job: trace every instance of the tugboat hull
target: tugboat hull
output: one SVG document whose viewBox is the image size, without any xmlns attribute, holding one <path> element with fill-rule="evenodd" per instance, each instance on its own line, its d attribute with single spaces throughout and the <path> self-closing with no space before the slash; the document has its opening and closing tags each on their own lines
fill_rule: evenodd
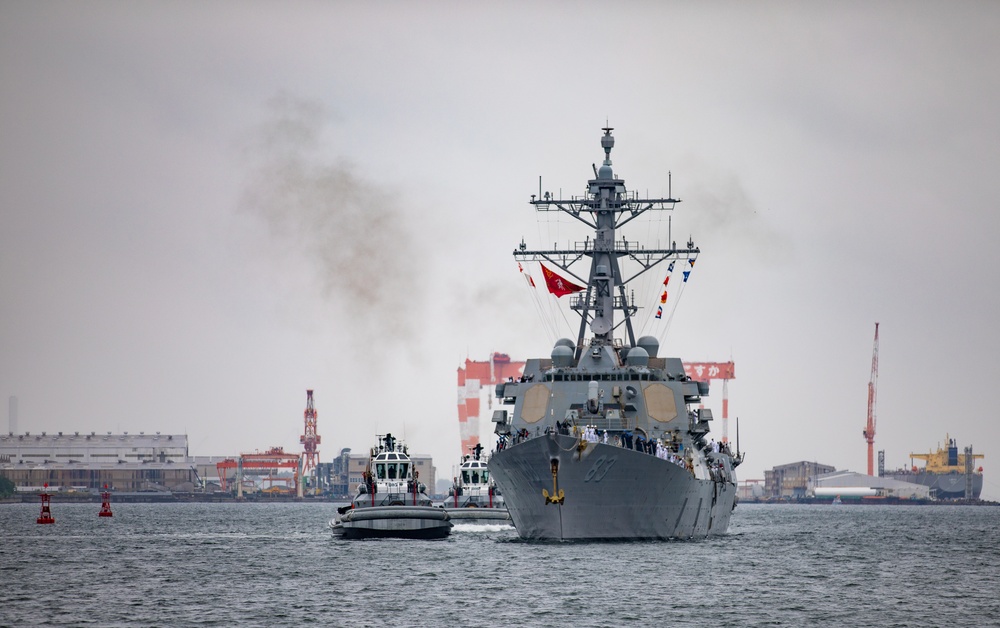
<svg viewBox="0 0 1000 628">
<path fill-rule="evenodd" d="M 442 509 L 428 506 L 384 506 L 350 510 L 330 523 L 332 532 L 346 539 L 383 538 L 430 539 L 446 538 L 450 533 L 453 525 L 447 512 Z"/>
<path fill-rule="evenodd" d="M 469 507 L 464 508 L 445 508 L 451 520 L 466 523 L 487 523 L 510 524 L 511 518 L 507 508 Z"/>
</svg>

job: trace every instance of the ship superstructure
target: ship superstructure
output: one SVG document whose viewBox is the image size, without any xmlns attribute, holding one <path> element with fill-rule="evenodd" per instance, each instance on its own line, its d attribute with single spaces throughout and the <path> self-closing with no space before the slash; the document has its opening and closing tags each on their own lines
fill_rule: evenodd
<svg viewBox="0 0 1000 628">
<path fill-rule="evenodd" d="M 658 539 L 699 537 L 726 532 L 735 503 L 736 481 L 734 470 L 742 458 L 708 436 L 712 412 L 699 406 L 710 387 L 687 376 L 681 358 L 659 356 L 659 340 L 652 336 L 636 337 L 632 319 L 640 310 L 626 288 L 630 282 L 663 262 L 691 262 L 700 251 L 690 239 L 685 248 L 645 248 L 636 241 L 618 237 L 618 229 L 646 212 L 672 210 L 680 200 L 672 198 L 643 198 L 628 189 L 612 170 L 613 129 L 607 126 L 600 141 L 606 157 L 581 198 L 560 199 L 546 193 L 530 200 L 537 211 L 561 211 L 593 229 L 593 235 L 569 249 L 530 250 L 523 241 L 513 255 L 520 262 L 546 262 L 583 284 L 579 286 L 543 266 L 550 293 L 571 296 L 570 308 L 581 316 L 577 338 L 557 340 L 548 358 L 528 359 L 521 377 L 495 386 L 501 408 L 493 412 L 499 444 L 488 465 L 502 492 L 519 536 L 530 539 Z"/>
</svg>

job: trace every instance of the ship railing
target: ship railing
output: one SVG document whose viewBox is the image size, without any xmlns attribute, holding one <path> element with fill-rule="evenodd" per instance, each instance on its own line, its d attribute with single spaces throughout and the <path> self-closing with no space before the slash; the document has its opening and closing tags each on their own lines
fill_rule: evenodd
<svg viewBox="0 0 1000 628">
<path fill-rule="evenodd" d="M 577 420 L 573 428 L 581 432 L 587 427 L 591 427 L 597 430 L 616 433 L 629 429 L 629 422 L 626 416 L 612 418 L 602 417 L 596 417 Z"/>
</svg>

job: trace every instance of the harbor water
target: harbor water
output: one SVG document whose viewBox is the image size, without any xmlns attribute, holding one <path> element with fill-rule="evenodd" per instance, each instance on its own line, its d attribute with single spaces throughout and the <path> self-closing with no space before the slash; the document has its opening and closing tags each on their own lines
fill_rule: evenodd
<svg viewBox="0 0 1000 628">
<path fill-rule="evenodd" d="M 458 524 L 448 539 L 433 541 L 382 540 L 350 541 L 332 538 L 326 525 L 336 512 L 332 503 L 112 504 L 114 517 L 98 518 L 99 504 L 62 504 L 53 499 L 54 525 L 37 525 L 38 504 L 0 504 L 0 625 L 5 626 L 441 626 L 804 626 L 894 626 L 997 625 L 1000 620 L 1000 506 L 738 505 L 727 536 L 691 542 L 532 543 L 519 540 L 511 527 Z"/>
</svg>

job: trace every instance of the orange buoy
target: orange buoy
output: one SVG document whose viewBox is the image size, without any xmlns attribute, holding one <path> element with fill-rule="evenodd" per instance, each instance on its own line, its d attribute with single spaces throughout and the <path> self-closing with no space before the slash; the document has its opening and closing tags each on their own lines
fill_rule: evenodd
<svg viewBox="0 0 1000 628">
<path fill-rule="evenodd" d="M 55 523 L 55 519 L 52 517 L 50 509 L 50 501 L 51 495 L 46 492 L 40 493 L 41 501 L 41 508 L 40 515 L 35 522 L 38 524 L 51 524 Z M 44 488 L 48 489 L 48 483 L 44 483 Z"/>
</svg>

